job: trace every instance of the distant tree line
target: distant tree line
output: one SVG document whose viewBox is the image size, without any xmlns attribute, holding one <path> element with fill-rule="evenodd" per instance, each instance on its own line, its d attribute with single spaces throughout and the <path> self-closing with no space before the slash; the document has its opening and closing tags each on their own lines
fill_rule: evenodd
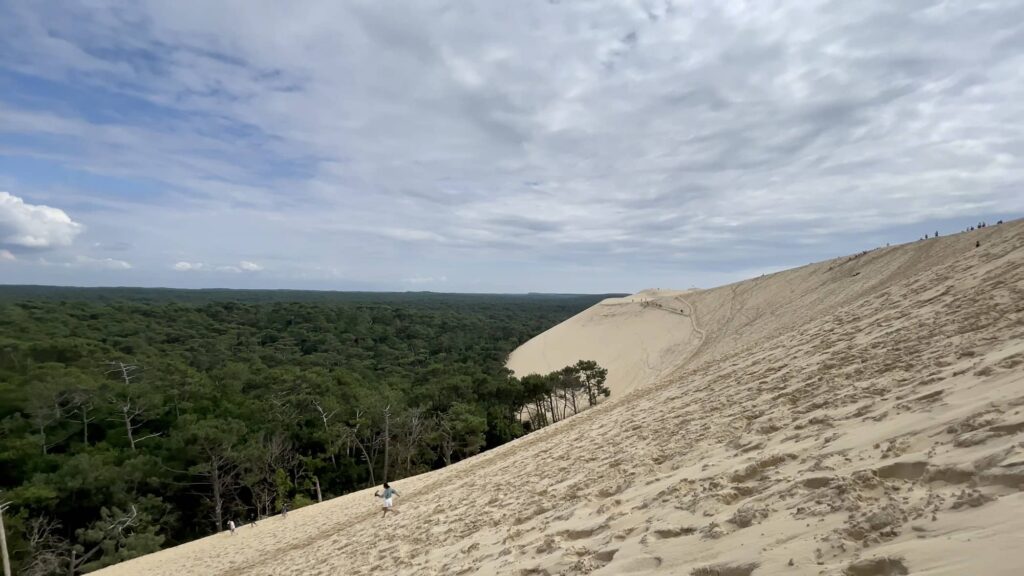
<svg viewBox="0 0 1024 576">
<path fill-rule="evenodd" d="M 98 291 L 70 300 L 1 298 L 0 309 L 0 502 L 11 502 L 3 517 L 16 573 L 26 576 L 85 572 L 225 529 L 228 519 L 242 521 L 277 513 L 287 502 L 292 509 L 377 483 L 442 467 L 580 411 L 609 393 L 604 384 L 607 371 L 586 360 L 551 374 L 516 378 L 503 366 L 509 352 L 529 338 L 600 300 L 602 296 L 406 296 L 374 302 L 363 294 L 349 301 L 265 302 L 181 302 L 136 291 L 134 300 L 113 300 Z"/>
</svg>

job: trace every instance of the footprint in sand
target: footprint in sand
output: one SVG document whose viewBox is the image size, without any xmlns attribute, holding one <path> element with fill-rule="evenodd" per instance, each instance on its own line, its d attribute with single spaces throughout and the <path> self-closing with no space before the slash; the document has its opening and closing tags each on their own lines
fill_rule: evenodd
<svg viewBox="0 0 1024 576">
<path fill-rule="evenodd" d="M 718 564 L 700 567 L 691 571 L 691 576 L 750 576 L 758 566 L 758 563 L 737 564 Z"/>
<path fill-rule="evenodd" d="M 655 556 L 639 556 L 609 567 L 609 574 L 641 574 L 652 571 L 658 568 L 662 565 L 662 558 Z"/>
</svg>

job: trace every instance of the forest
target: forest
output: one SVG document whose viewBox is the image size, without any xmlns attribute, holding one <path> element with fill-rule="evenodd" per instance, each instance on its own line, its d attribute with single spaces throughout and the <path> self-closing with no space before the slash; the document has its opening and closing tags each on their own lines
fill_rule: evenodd
<svg viewBox="0 0 1024 576">
<path fill-rule="evenodd" d="M 443 467 L 583 410 L 608 394 L 605 369 L 586 359 L 551 374 L 514 377 L 504 366 L 508 354 L 526 340 L 610 295 L 502 295 L 108 288 L 87 289 L 0 285 L 0 494 L 7 545 L 16 575 L 78 574 L 224 530 L 228 521 L 245 522 L 391 480 Z"/>
</svg>

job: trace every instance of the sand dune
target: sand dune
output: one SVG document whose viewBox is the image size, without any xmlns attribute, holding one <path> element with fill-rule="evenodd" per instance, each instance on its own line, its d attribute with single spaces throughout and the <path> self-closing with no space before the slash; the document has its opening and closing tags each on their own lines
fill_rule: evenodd
<svg viewBox="0 0 1024 576">
<path fill-rule="evenodd" d="M 701 343 L 703 334 L 694 324 L 690 306 L 685 299 L 686 291 L 648 290 L 628 297 L 607 299 L 530 340 L 511 354 L 507 365 L 518 377 L 534 373 L 547 374 L 583 359 L 594 360 L 609 371 L 607 384 L 613 396 L 619 396 L 640 385 L 656 381 L 668 371 L 682 364 Z"/>
<path fill-rule="evenodd" d="M 568 323 L 613 332 L 614 322 L 636 325 L 649 352 L 656 350 L 647 375 L 616 374 L 622 393 L 593 409 L 449 468 L 397 482 L 401 514 L 381 520 L 369 489 L 240 529 L 238 536 L 216 535 L 100 571 L 109 575 L 256 574 L 459 574 L 564 575 L 591 574 L 773 575 L 1019 574 L 1024 563 L 1024 334 L 1024 222 L 1014 222 L 973 232 L 840 258 L 715 289 L 680 294 L 691 307 L 677 335 L 655 342 L 657 330 L 676 330 L 676 323 L 648 331 L 642 324 L 668 322 L 669 313 L 623 302 L 600 305 Z M 528 352 L 560 363 L 555 352 L 603 354 L 625 368 L 639 360 L 599 348 L 602 340 L 594 336 L 591 350 L 558 341 L 556 328 Z"/>
</svg>

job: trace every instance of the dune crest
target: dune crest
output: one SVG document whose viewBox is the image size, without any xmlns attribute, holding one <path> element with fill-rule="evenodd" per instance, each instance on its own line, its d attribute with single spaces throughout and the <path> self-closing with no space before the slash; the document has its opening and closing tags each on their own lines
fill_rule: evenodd
<svg viewBox="0 0 1024 576">
<path fill-rule="evenodd" d="M 591 574 L 771 575 L 1018 574 L 1024 559 L 1024 371 L 1024 222 L 1018 221 L 967 233 L 862 253 L 717 288 L 683 294 L 695 321 L 674 359 L 669 347 L 654 379 L 624 377 L 616 386 L 634 387 L 585 412 L 446 469 L 398 481 L 400 514 L 382 521 L 369 489 L 240 529 L 236 536 L 216 535 L 100 571 L 109 575 L 254 574 L 453 574 L 566 575 Z M 630 302 L 596 306 L 576 324 L 612 322 L 601 313 L 624 311 L 619 321 L 640 324 L 676 315 Z M 559 345 L 555 327 L 545 339 L 548 351 Z"/>
</svg>

